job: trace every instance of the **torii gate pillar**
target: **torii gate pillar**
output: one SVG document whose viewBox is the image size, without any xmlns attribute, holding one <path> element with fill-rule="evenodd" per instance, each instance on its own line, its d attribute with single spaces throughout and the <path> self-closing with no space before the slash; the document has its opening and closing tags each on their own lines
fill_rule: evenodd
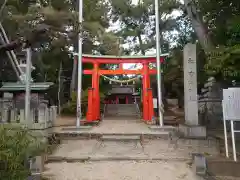
<svg viewBox="0 0 240 180">
<path fill-rule="evenodd" d="M 141 64 L 143 64 L 143 79 L 142 86 L 143 92 L 142 90 L 143 102 L 143 120 L 147 121 L 151 121 L 152 120 L 154 115 L 153 106 L 153 98 L 150 80 L 149 67 L 149 63 L 145 62 Z"/>
<path fill-rule="evenodd" d="M 91 122 L 93 121 L 100 120 L 100 101 L 99 84 L 99 75 L 98 71 L 99 69 L 99 65 L 96 61 L 95 63 L 94 61 L 93 66 L 92 83 L 92 87 L 90 91 L 89 89 L 88 96 L 88 107 L 87 116 L 86 118 L 87 122 Z"/>
</svg>

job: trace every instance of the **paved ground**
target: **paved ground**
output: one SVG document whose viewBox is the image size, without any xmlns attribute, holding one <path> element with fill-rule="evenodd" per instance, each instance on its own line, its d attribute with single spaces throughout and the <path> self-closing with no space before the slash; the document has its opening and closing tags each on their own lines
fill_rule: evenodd
<svg viewBox="0 0 240 180">
<path fill-rule="evenodd" d="M 200 153 L 198 152 L 214 155 L 218 155 L 217 147 L 213 145 L 209 145 L 203 141 L 202 143 L 196 144 L 196 142 L 187 142 L 183 140 L 179 140 L 174 142 L 169 140 L 158 139 L 160 140 L 145 140 L 141 142 L 133 141 L 135 142 L 121 142 L 109 141 L 87 140 L 66 140 L 62 142 L 62 143 L 56 150 L 52 155 L 52 157 L 59 157 L 70 158 L 83 159 L 87 157 L 94 158 L 98 157 L 99 158 L 124 157 L 128 157 L 134 159 L 134 158 L 139 159 L 137 158 L 148 159 L 184 159 L 188 160 L 191 156 L 191 153 Z"/>
<path fill-rule="evenodd" d="M 143 180 L 147 179 L 152 180 L 178 180 L 182 179 L 187 180 L 199 180 L 199 178 L 195 176 L 188 164 L 191 152 L 204 152 L 211 155 L 218 155 L 217 146 L 211 141 L 182 140 L 178 139 L 168 140 L 161 139 L 153 140 L 146 139 L 142 141 L 124 142 L 92 140 L 64 140 L 52 155 L 52 157 L 60 157 L 72 159 L 80 159 L 86 157 L 92 158 L 92 161 L 84 162 L 65 163 L 67 162 L 50 163 L 46 165 L 46 174 L 51 175 L 53 180 L 134 180 Z M 138 133 L 155 133 L 145 124 L 138 120 L 106 120 L 100 125 L 90 130 L 89 133 L 121 133 L 125 134 Z M 124 156 L 130 159 L 127 161 L 119 161 L 101 160 L 101 158 L 123 158 Z M 133 161 L 133 159 L 142 159 L 149 159 L 145 161 Z M 55 131 L 62 132 L 61 128 L 55 128 Z M 150 159 L 161 159 L 161 161 L 153 161 Z"/>
<path fill-rule="evenodd" d="M 166 162 L 162 161 L 158 162 L 142 162 L 126 161 L 114 162 L 98 162 L 76 163 L 70 163 L 48 164 L 47 167 L 50 170 L 47 172 L 54 174 L 52 177 L 53 180 L 199 180 L 194 174 L 191 169 L 186 163 L 182 162 Z"/>
<path fill-rule="evenodd" d="M 120 119 L 115 119 L 113 120 L 109 119 L 105 120 L 98 126 L 88 131 L 90 133 L 150 133 L 152 132 L 145 123 L 143 123 L 140 119 L 136 120 L 135 119 L 129 120 L 125 120 L 122 118 L 118 118 Z M 75 119 L 71 118 L 67 119 L 65 119 L 69 124 L 70 126 L 67 127 L 73 127 L 74 129 L 73 123 L 75 123 Z M 54 130 L 56 132 L 64 132 L 62 129 L 64 128 L 62 127 L 55 127 Z M 65 123 L 62 123 L 63 119 L 59 119 L 60 123 L 57 124 L 63 124 Z M 69 131 L 64 131 L 67 132 L 71 132 Z M 67 124 L 66 122 L 65 125 Z M 72 132 L 74 132 L 73 130 Z"/>
</svg>

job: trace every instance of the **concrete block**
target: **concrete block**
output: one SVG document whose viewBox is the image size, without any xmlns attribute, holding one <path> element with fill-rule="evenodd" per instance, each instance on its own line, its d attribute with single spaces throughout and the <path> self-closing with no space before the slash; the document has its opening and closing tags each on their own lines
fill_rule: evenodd
<svg viewBox="0 0 240 180">
<path fill-rule="evenodd" d="M 194 169 L 195 169 L 196 174 L 202 176 L 206 175 L 207 171 L 207 165 L 205 156 L 201 154 L 193 154 Z"/>
<path fill-rule="evenodd" d="M 63 131 L 77 131 L 88 130 L 92 129 L 92 126 L 82 126 L 78 127 L 72 127 L 62 128 Z"/>
<path fill-rule="evenodd" d="M 101 140 L 110 141 L 136 141 L 141 139 L 140 136 L 133 136 L 135 135 L 131 136 L 127 136 L 121 135 L 123 136 L 115 135 L 103 135 L 101 138 Z"/>
<path fill-rule="evenodd" d="M 180 134 L 184 137 L 189 138 L 198 138 L 196 139 L 201 138 L 199 139 L 205 138 L 207 137 L 206 128 L 207 127 L 201 126 L 192 126 L 184 124 L 180 124 L 179 126 L 179 130 L 178 130 Z"/>
<path fill-rule="evenodd" d="M 176 127 L 170 126 L 162 126 L 164 127 L 156 126 L 149 126 L 150 131 L 151 130 L 158 131 L 175 131 L 176 129 Z"/>
<path fill-rule="evenodd" d="M 211 174 L 215 175 L 216 176 L 230 177 L 235 177 L 236 179 L 240 178 L 240 173 L 239 168 L 240 170 L 240 164 L 239 162 L 235 162 L 231 159 L 219 158 L 208 158 L 207 161 L 207 171 Z"/>
<path fill-rule="evenodd" d="M 30 176 L 28 176 L 27 180 L 41 180 L 42 178 L 41 179 L 41 174 L 33 174 Z"/>
<path fill-rule="evenodd" d="M 44 170 L 44 157 L 42 156 L 37 156 L 33 158 L 32 158 L 30 162 L 30 169 L 32 173 L 42 173 Z"/>
</svg>

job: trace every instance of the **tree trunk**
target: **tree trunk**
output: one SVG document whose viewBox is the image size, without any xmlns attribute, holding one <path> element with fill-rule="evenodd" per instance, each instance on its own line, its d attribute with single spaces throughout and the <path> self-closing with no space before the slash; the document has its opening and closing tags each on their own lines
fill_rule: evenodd
<svg viewBox="0 0 240 180">
<path fill-rule="evenodd" d="M 77 71 L 77 63 L 78 65 L 77 60 L 74 59 L 73 62 L 73 66 L 72 75 L 70 89 L 70 96 L 72 93 L 73 92 L 76 90 L 76 85 Z"/>
<path fill-rule="evenodd" d="M 58 74 L 58 110 L 59 116 L 61 113 L 61 91 L 62 83 L 61 79 L 62 69 L 62 62 L 61 60 Z"/>
<path fill-rule="evenodd" d="M 139 31 L 137 36 L 139 41 L 140 49 L 142 55 L 145 55 L 145 50 L 143 46 L 143 42 L 141 37 L 141 33 Z"/>
<path fill-rule="evenodd" d="M 190 18 L 193 28 L 198 38 L 199 42 L 204 50 L 206 54 L 208 52 L 209 52 L 212 47 L 213 47 L 213 43 L 208 33 L 208 30 L 206 26 L 203 21 L 202 17 L 197 10 L 197 6 L 194 2 L 193 0 L 184 0 L 184 4 L 189 18 Z"/>
</svg>

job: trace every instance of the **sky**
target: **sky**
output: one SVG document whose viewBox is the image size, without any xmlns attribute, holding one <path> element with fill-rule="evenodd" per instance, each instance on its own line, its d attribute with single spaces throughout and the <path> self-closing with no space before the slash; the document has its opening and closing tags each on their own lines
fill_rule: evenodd
<svg viewBox="0 0 240 180">
<path fill-rule="evenodd" d="M 120 22 L 116 22 L 111 24 L 109 29 L 107 30 L 111 31 L 118 30 L 120 29 Z M 149 50 L 147 53 L 146 51 L 146 55 L 152 55 L 156 54 L 156 49 L 151 49 L 153 50 Z M 180 12 L 178 11 L 174 11 L 171 15 L 175 16 L 179 16 L 180 14 Z M 131 47 L 131 45 L 129 44 L 124 44 L 123 47 L 126 48 Z M 134 4 L 137 4 L 139 0 L 132 0 L 133 5 Z M 183 0 L 179 0 L 181 1 Z"/>
<path fill-rule="evenodd" d="M 116 22 L 112 24 L 111 25 L 109 29 L 111 31 L 118 30 L 120 27 L 120 23 L 118 22 Z M 155 55 L 156 53 L 156 49 L 152 49 L 148 51 L 147 50 L 146 55 Z M 135 64 L 123 64 L 123 67 L 124 69 L 128 69 L 134 65 Z M 179 16 L 180 14 L 180 12 L 176 11 L 175 11 L 171 14 L 174 16 Z M 130 47 L 132 45 L 128 44 L 124 44 L 123 47 L 126 48 Z M 132 0 L 132 2 L 133 4 L 137 4 L 139 0 Z M 183 0 L 179 0 L 181 1 Z"/>
</svg>

